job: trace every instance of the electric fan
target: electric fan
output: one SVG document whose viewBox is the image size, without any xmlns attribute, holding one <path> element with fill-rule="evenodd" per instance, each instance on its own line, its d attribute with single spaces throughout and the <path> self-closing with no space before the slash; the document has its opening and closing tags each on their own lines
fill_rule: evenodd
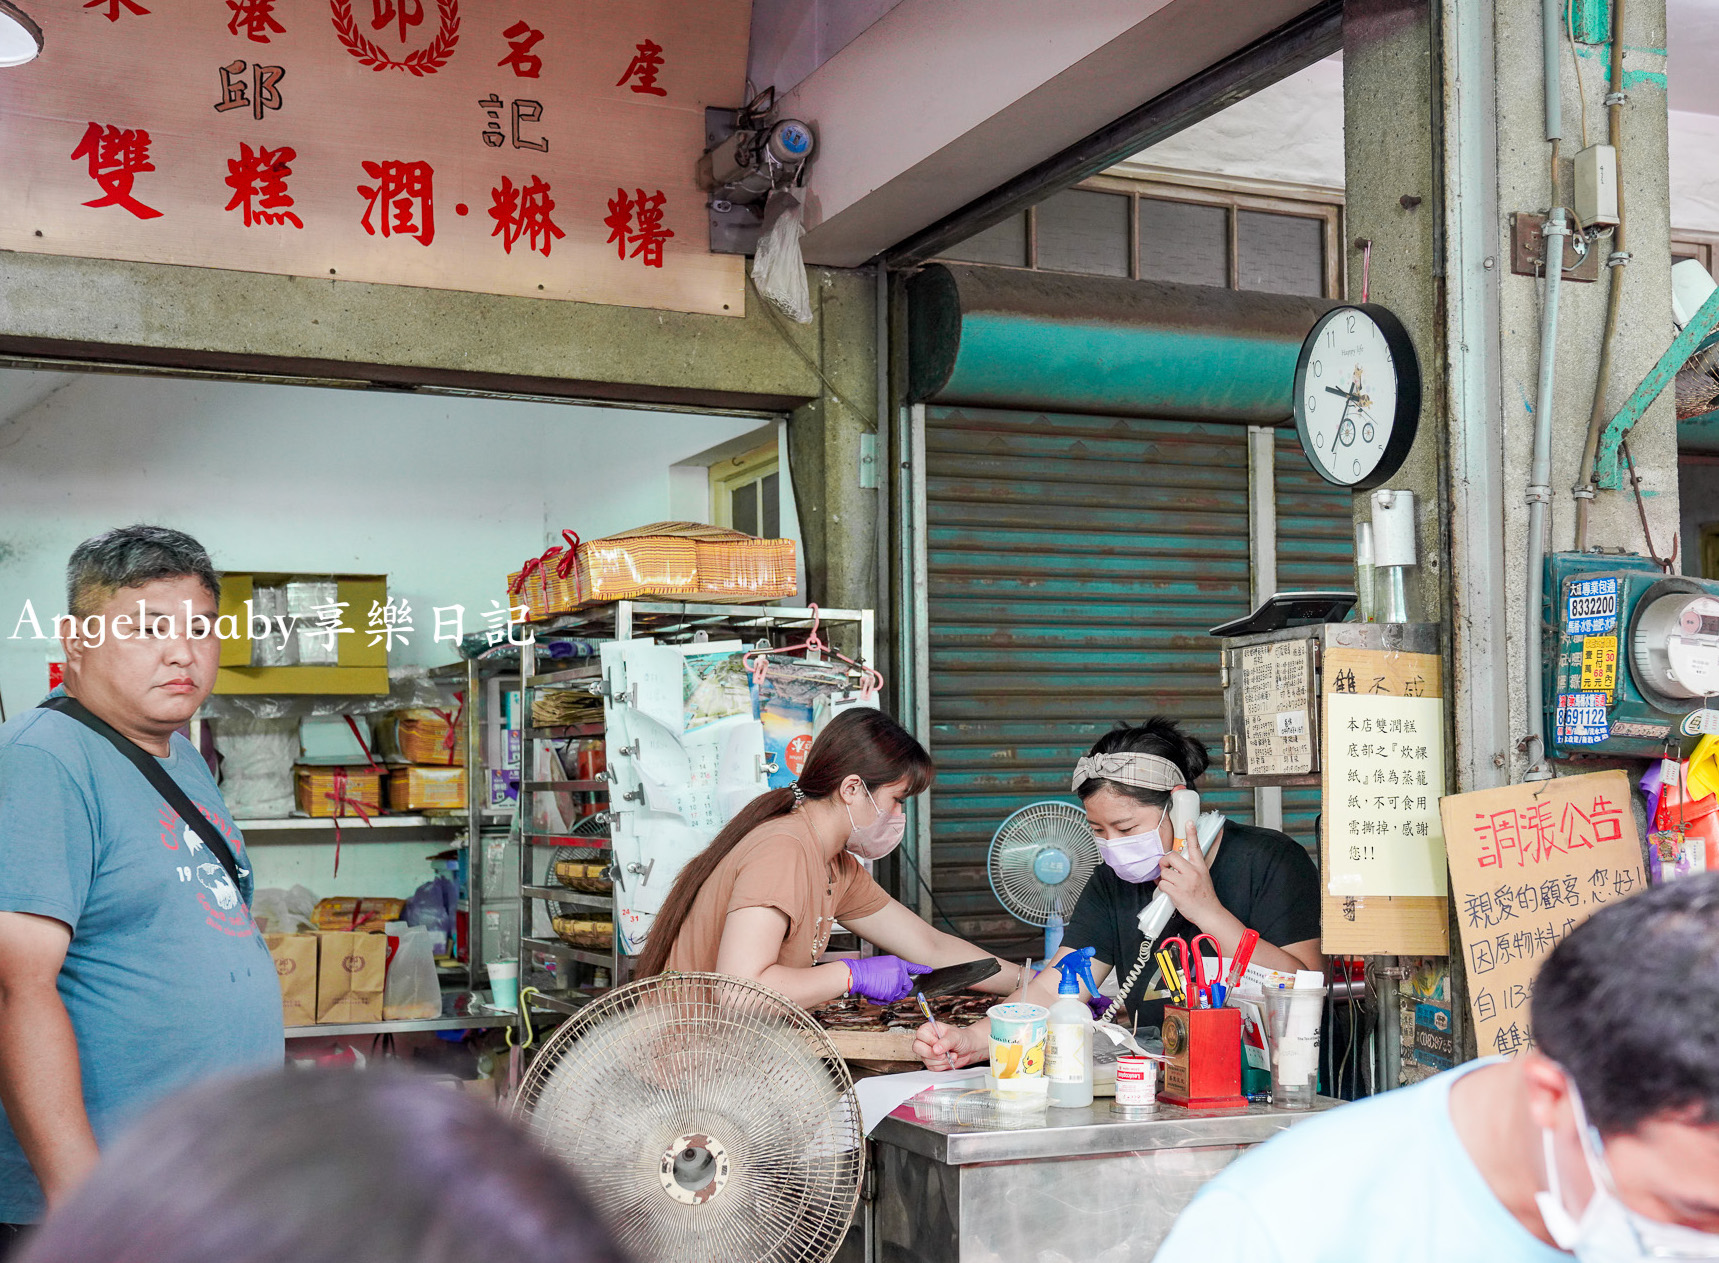
<svg viewBox="0 0 1719 1263">
<path fill-rule="evenodd" d="M 986 871 L 994 894 L 1007 911 L 1021 921 L 1046 928 L 1044 959 L 1048 962 L 1060 944 L 1063 919 L 1072 909 L 1101 858 L 1083 809 L 1064 801 L 1048 800 L 1027 805 L 1012 813 L 999 827 L 989 846 Z"/>
<path fill-rule="evenodd" d="M 617 989 L 562 1023 L 534 1058 L 516 1097 L 515 1116 L 576 1172 L 619 1242 L 642 1263 L 686 1263 L 717 1259 L 730 1263 L 825 1263 L 834 1257 L 853 1218 L 863 1170 L 862 1125 L 851 1078 L 835 1047 L 809 1015 L 784 997 L 749 980 L 707 972 L 658 975 Z"/>
</svg>

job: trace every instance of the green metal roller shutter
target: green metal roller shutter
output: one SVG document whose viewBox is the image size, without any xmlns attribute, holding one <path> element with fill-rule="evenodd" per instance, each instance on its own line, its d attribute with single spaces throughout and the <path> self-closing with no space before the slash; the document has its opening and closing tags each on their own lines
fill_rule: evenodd
<svg viewBox="0 0 1719 1263">
<path fill-rule="evenodd" d="M 1278 590 L 1354 589 L 1352 505 L 1353 492 L 1326 482 L 1312 468 L 1292 427 L 1277 432 L 1274 459 Z M 1283 830 L 1312 850 L 1315 846 L 1314 822 L 1319 810 L 1319 788 L 1285 788 L 1283 795 Z"/>
<path fill-rule="evenodd" d="M 1222 719 L 1217 650 L 1206 629 L 1249 609 L 1248 464 L 1246 426 L 930 406 L 925 415 L 930 737 L 940 776 L 930 796 L 933 880 L 938 907 L 962 935 L 1017 957 L 1036 952 L 1035 939 L 997 904 L 985 876 L 986 847 L 1000 821 L 1027 802 L 1070 795 L 1068 779 L 1075 759 L 1117 720 L 1137 722 L 1156 712 L 1175 716 L 1215 751 L 1221 751 Z M 1225 788 L 1220 752 L 1203 788 L 1208 802 L 1238 820 L 1253 819 L 1252 792 Z"/>
</svg>

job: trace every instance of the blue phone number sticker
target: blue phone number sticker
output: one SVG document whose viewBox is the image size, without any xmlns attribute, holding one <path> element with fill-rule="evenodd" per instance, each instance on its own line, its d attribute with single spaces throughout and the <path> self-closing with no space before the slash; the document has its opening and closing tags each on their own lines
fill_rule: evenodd
<svg viewBox="0 0 1719 1263">
<path fill-rule="evenodd" d="M 1608 695 L 1604 693 L 1559 694 L 1556 712 L 1556 732 L 1559 743 L 1565 745 L 1592 745 L 1601 743 L 1609 739 Z"/>
<path fill-rule="evenodd" d="M 1566 632 L 1571 635 L 1605 634 L 1616 629 L 1618 622 L 1618 603 L 1619 581 L 1616 577 L 1569 581 L 1566 586 Z"/>
</svg>

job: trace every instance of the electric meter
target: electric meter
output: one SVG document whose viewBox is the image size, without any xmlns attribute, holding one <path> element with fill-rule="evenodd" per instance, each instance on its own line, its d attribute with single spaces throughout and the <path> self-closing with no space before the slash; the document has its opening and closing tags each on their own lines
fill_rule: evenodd
<svg viewBox="0 0 1719 1263">
<path fill-rule="evenodd" d="M 1653 560 L 1633 555 L 1557 553 L 1548 557 L 1544 616 L 1550 633 L 1545 664 L 1546 744 L 1553 757 L 1600 756 L 1654 757 L 1664 752 L 1685 714 L 1703 707 L 1703 699 L 1719 695 L 1719 581 L 1665 575 Z"/>
<path fill-rule="evenodd" d="M 1682 703 L 1719 694 L 1719 598 L 1685 581 L 1670 579 L 1658 583 L 1643 594 L 1631 633 L 1633 666 L 1645 697 L 1657 702 L 1656 693 L 1673 702 L 1666 709 L 1685 709 Z"/>
</svg>

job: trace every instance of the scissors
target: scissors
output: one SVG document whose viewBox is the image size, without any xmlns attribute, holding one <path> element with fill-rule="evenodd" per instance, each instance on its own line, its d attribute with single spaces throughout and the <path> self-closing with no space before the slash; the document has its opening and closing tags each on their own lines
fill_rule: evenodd
<svg viewBox="0 0 1719 1263">
<path fill-rule="evenodd" d="M 1184 981 L 1184 992 L 1190 1006 L 1210 1007 L 1216 1005 L 1211 987 L 1216 978 L 1208 978 L 1203 954 L 1201 948 L 1202 943 L 1209 943 L 1218 960 L 1218 967 L 1221 971 L 1222 953 L 1217 940 L 1210 934 L 1200 933 L 1190 941 L 1175 937 L 1165 940 L 1162 947 L 1173 950 L 1179 960 Z"/>
</svg>

